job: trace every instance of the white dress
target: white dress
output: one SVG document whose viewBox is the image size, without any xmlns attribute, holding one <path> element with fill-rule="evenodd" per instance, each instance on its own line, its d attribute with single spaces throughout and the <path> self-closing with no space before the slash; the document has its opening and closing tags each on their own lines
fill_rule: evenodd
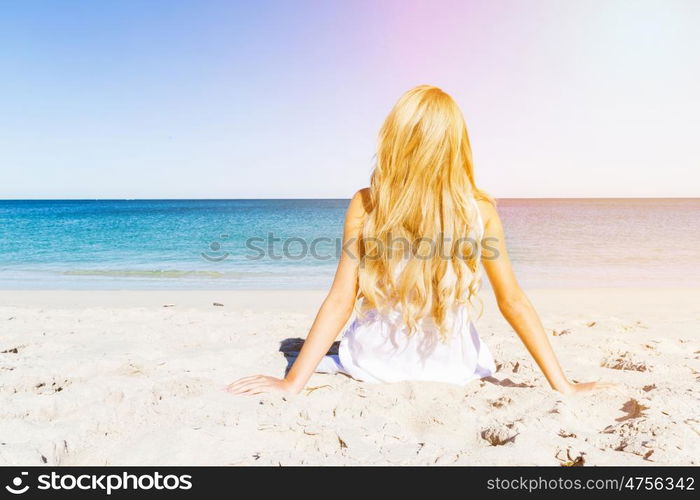
<svg viewBox="0 0 700 500">
<path fill-rule="evenodd" d="M 444 343 L 439 340 L 437 327 L 431 318 L 420 320 L 418 330 L 409 336 L 398 309 L 383 315 L 373 309 L 363 316 L 355 319 L 343 333 L 337 355 L 326 355 L 316 370 L 325 373 L 344 373 L 356 379 L 374 383 L 408 381 L 436 381 L 462 385 L 475 379 L 493 375 L 496 370 L 493 358 L 486 344 L 480 339 L 466 306 L 457 306 L 447 318 L 451 325 L 448 341 Z M 483 224 L 480 217 L 477 230 L 479 242 L 483 233 Z"/>
<path fill-rule="evenodd" d="M 435 381 L 462 385 L 472 380 L 493 375 L 496 370 L 493 358 L 486 344 L 482 341 L 467 314 L 467 307 L 461 306 L 453 314 L 453 327 L 448 341 L 444 343 L 439 340 L 437 329 L 431 319 L 423 320 L 421 328 L 409 337 L 398 312 L 389 316 L 378 314 L 375 309 L 362 318 L 355 319 L 343 334 L 339 347 L 336 370 L 347 374 L 356 379 L 374 383 L 406 381 Z"/>
</svg>

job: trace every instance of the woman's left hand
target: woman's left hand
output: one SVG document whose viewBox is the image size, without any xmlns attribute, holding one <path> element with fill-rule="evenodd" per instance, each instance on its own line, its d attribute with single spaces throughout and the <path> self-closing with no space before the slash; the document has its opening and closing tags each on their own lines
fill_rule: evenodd
<svg viewBox="0 0 700 500">
<path fill-rule="evenodd" d="M 226 387 L 227 392 L 238 395 L 252 395 L 275 392 L 291 393 L 296 392 L 292 390 L 291 385 L 287 380 L 263 375 L 257 375 L 239 379 Z"/>
</svg>

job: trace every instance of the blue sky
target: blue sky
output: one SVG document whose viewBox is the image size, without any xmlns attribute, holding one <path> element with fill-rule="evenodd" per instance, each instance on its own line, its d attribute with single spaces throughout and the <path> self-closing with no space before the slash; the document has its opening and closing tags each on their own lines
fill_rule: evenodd
<svg viewBox="0 0 700 500">
<path fill-rule="evenodd" d="M 0 19 L 0 198 L 154 198 L 347 197 L 368 182 L 377 128 L 397 97 L 415 84 L 432 83 L 451 93 L 461 105 L 471 132 L 478 183 L 495 196 L 700 196 L 700 94 L 696 91 L 700 76 L 700 3 L 691 0 L 559 2 L 555 0 L 509 1 L 386 1 L 341 2 L 125 1 L 16 1 L 3 3 Z"/>
</svg>

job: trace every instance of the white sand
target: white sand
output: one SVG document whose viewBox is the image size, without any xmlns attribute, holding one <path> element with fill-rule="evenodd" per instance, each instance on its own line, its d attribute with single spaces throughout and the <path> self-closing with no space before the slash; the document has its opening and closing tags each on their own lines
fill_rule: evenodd
<svg viewBox="0 0 700 500">
<path fill-rule="evenodd" d="M 278 349 L 281 340 L 305 336 L 323 292 L 46 291 L 0 292 L 0 402 L 0 464 L 434 464 L 558 464 L 582 457 L 586 465 L 615 464 L 700 464 L 700 331 L 700 290 L 538 290 L 529 292 L 548 329 L 565 333 L 550 337 L 570 377 L 579 380 L 601 379 L 620 383 L 616 390 L 582 396 L 562 396 L 551 390 L 489 298 L 478 329 L 501 367 L 495 380 L 474 382 L 465 387 L 426 383 L 370 385 L 339 375 L 314 375 L 307 390 L 297 396 L 233 397 L 221 389 L 237 377 L 257 373 L 281 375 L 287 363 Z"/>
</svg>

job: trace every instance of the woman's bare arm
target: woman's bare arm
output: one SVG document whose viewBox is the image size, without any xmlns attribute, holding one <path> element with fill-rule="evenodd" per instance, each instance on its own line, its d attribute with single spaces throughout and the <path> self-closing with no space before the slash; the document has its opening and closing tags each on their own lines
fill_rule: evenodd
<svg viewBox="0 0 700 500">
<path fill-rule="evenodd" d="M 344 226 L 343 247 L 333 283 L 327 296 L 321 306 L 297 359 L 284 379 L 259 375 L 240 379 L 227 387 L 230 393 L 251 395 L 266 392 L 278 391 L 298 393 L 305 385 L 351 315 L 356 297 L 358 282 L 359 248 L 358 239 L 366 212 L 365 207 L 366 189 L 355 194 L 348 208 Z"/>
<path fill-rule="evenodd" d="M 580 392 L 609 386 L 610 384 L 593 382 L 573 384 L 567 379 L 558 361 L 536 311 L 519 285 L 514 274 L 505 243 L 503 227 L 495 207 L 490 202 L 478 202 L 485 226 L 484 241 L 484 250 L 482 256 L 482 263 L 494 291 L 499 308 L 504 317 L 514 329 L 554 390 L 564 393 Z"/>
</svg>

